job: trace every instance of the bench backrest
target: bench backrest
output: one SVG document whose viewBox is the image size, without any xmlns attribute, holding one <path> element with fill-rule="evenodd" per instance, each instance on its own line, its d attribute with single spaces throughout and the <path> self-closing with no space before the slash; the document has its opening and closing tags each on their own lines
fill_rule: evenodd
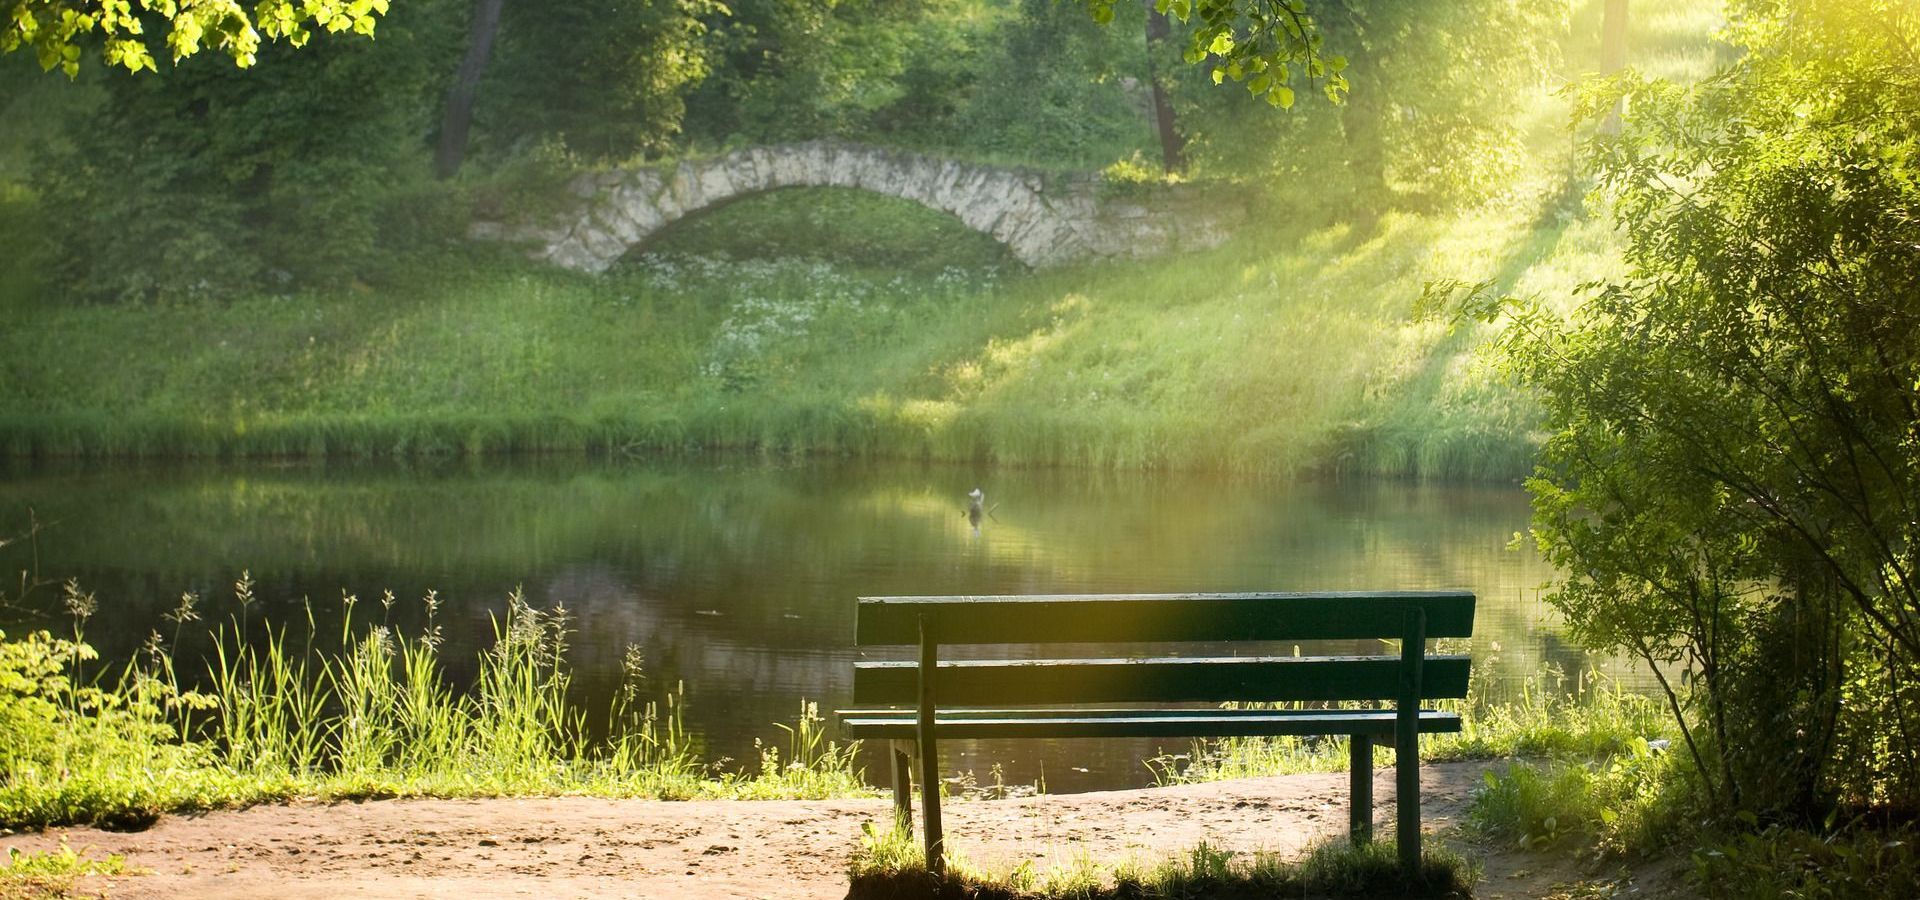
<svg viewBox="0 0 1920 900">
<path fill-rule="evenodd" d="M 1472 636 L 1475 596 L 1465 591 L 891 597 L 860 598 L 855 639 L 859 646 L 919 645 L 922 661 L 934 659 L 939 644 L 1079 644 L 1400 639 L 1403 653 L 1387 656 L 1295 656 L 1106 658 L 971 660 L 939 662 L 930 689 L 941 706 L 1127 703 L 1385 700 L 1402 697 L 1409 667 L 1421 699 L 1466 697 L 1470 663 L 1466 656 L 1425 654 L 1426 638 Z M 855 669 L 854 702 L 867 705 L 909 705 L 921 700 L 920 662 L 859 662 Z"/>
</svg>

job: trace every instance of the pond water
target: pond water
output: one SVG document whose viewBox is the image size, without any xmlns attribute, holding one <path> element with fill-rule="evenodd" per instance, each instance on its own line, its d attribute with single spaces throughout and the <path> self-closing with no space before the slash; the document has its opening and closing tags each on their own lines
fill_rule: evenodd
<svg viewBox="0 0 1920 900">
<path fill-rule="evenodd" d="M 307 599 L 325 632 L 338 627 L 343 591 L 360 597 L 357 616 L 411 630 L 422 626 L 420 597 L 436 589 L 455 675 L 468 673 L 510 591 L 520 586 L 534 606 L 565 605 L 573 614 L 572 660 L 584 701 L 601 704 L 617 687 L 627 646 L 641 647 L 652 684 L 685 683 L 688 723 L 709 758 L 755 759 L 754 739 L 779 740 L 804 697 L 828 710 L 849 700 L 855 597 L 877 594 L 1468 588 L 1481 597 L 1472 653 L 1489 664 L 1495 691 L 1551 663 L 1576 671 L 1587 659 L 1562 639 L 1537 590 L 1552 573 L 1531 551 L 1508 549 L 1528 512 L 1519 487 L 1375 481 L 1279 484 L 1196 475 L 834 461 L 597 461 L 571 457 L 426 465 L 314 463 L 169 466 L 44 465 L 0 471 L 0 535 L 22 532 L 31 514 L 45 525 L 37 540 L 0 549 L 0 567 L 12 573 L 34 565 L 46 579 L 78 578 L 102 603 L 87 636 L 109 656 L 126 656 L 155 629 L 172 633 L 162 616 L 183 590 L 207 597 L 206 620 L 223 621 L 233 607 L 231 582 L 250 569 L 269 617 L 304 622 Z M 996 762 L 1010 782 L 1044 781 L 1055 792 L 1150 784 L 1144 759 L 1186 741 L 944 742 L 946 765 L 987 779 Z M 15 628 L 57 607 L 57 589 L 43 586 L 8 614 Z M 981 487 L 993 512 L 975 533 L 964 514 L 967 491 Z M 376 602 L 385 589 L 400 599 L 390 613 Z M 883 777 L 878 754 L 869 754 L 869 777 Z"/>
</svg>

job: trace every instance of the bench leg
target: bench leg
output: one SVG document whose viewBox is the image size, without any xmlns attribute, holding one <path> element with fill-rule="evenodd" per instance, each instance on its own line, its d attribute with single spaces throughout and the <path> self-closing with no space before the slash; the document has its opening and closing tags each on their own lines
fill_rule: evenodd
<svg viewBox="0 0 1920 900">
<path fill-rule="evenodd" d="M 909 741 L 895 740 L 889 742 L 888 756 L 892 780 L 895 828 L 911 832 L 911 772 L 912 760 Z"/>
<path fill-rule="evenodd" d="M 1421 829 L 1419 764 L 1417 738 L 1404 737 L 1396 741 L 1396 803 L 1397 821 L 1396 836 L 1399 860 L 1402 870 L 1410 876 L 1419 871 L 1421 858 Z"/>
<path fill-rule="evenodd" d="M 936 709 L 934 694 L 934 678 L 937 672 L 937 646 L 927 620 L 923 617 L 920 622 L 920 650 L 918 674 L 917 748 L 919 754 L 922 801 L 923 833 L 928 871 L 937 877 L 944 875 L 944 845 L 940 811 L 940 783 L 935 731 Z"/>
<path fill-rule="evenodd" d="M 922 826 L 928 870 L 937 876 L 944 873 L 944 845 L 940 806 L 940 781 L 936 746 L 930 729 L 926 729 L 924 738 L 918 741 L 922 808 Z"/>
<path fill-rule="evenodd" d="M 1373 738 L 1369 735 L 1352 735 L 1350 741 L 1350 840 L 1356 846 L 1370 843 L 1372 836 L 1373 796 Z"/>
<path fill-rule="evenodd" d="M 1397 823 L 1396 836 L 1399 863 L 1404 876 L 1411 879 L 1418 875 L 1422 863 L 1418 731 L 1425 646 L 1425 612 L 1416 607 L 1408 610 L 1402 644 L 1401 684 L 1396 706 L 1395 726 Z"/>
</svg>

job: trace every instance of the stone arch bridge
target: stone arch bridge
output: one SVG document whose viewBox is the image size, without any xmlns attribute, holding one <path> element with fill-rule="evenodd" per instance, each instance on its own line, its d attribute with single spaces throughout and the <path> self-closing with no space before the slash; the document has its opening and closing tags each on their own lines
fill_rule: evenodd
<svg viewBox="0 0 1920 900">
<path fill-rule="evenodd" d="M 1098 174 L 1062 174 L 963 162 L 893 149 L 845 143 L 813 142 L 736 150 L 720 156 L 586 174 L 571 182 L 574 206 L 549 222 L 477 223 L 473 237 L 529 243 L 534 256 L 571 269 L 600 273 L 680 219 L 749 195 L 790 187 L 839 187 L 861 189 L 914 202 L 953 215 L 970 228 L 993 236 L 1026 265 L 1038 268 L 1088 259 L 1134 257 L 1219 245 L 1247 216 L 1244 203 L 1223 191 L 1192 185 L 1109 185 Z"/>
</svg>

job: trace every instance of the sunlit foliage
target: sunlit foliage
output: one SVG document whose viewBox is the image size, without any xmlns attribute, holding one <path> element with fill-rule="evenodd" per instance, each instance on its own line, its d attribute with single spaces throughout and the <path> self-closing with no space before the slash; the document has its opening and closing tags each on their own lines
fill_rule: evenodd
<svg viewBox="0 0 1920 900">
<path fill-rule="evenodd" d="M 1154 9 L 1190 27 L 1184 59 L 1191 64 L 1208 64 L 1209 76 L 1216 85 L 1228 79 L 1244 84 L 1248 92 L 1275 107 L 1292 107 L 1301 83 L 1323 92 L 1328 99 L 1338 102 L 1350 86 L 1342 73 L 1348 67 L 1347 57 L 1325 49 L 1325 38 L 1317 18 L 1323 5 L 1302 0 L 1254 0 L 1155 0 Z M 1116 0 L 1083 0 L 1096 21 L 1112 21 Z"/>
<path fill-rule="evenodd" d="M 1826 3 L 1739 3 L 1730 33 L 1746 54 L 1724 73 L 1694 88 L 1626 77 L 1588 92 L 1585 110 L 1598 115 L 1624 95 L 1629 112 L 1621 135 L 1597 139 L 1594 168 L 1627 240 L 1628 275 L 1593 286 L 1577 315 L 1564 322 L 1537 305 L 1520 304 L 1503 341 L 1505 365 L 1544 399 L 1553 433 L 1532 489 L 1536 498 L 1535 536 L 1544 554 L 1569 574 L 1551 598 L 1585 645 L 1634 653 L 1663 674 L 1710 807 L 1818 822 L 1843 805 L 1912 805 L 1920 795 L 1920 582 L 1916 582 L 1920 481 L 1920 274 L 1920 164 L 1913 151 L 1920 128 L 1920 13 L 1909 3 L 1852 0 Z"/>
<path fill-rule="evenodd" d="M 256 3 L 251 10 L 236 0 L 14 0 L 0 7 L 0 54 L 30 48 L 44 70 L 60 69 L 71 77 L 78 74 L 85 46 L 97 42 L 103 62 L 132 72 L 157 71 L 156 49 L 175 63 L 208 49 L 226 56 L 241 69 L 254 65 L 263 40 L 284 40 L 295 48 L 305 45 L 317 30 L 373 36 L 379 18 L 388 11 L 389 0 L 266 0 Z"/>
</svg>

